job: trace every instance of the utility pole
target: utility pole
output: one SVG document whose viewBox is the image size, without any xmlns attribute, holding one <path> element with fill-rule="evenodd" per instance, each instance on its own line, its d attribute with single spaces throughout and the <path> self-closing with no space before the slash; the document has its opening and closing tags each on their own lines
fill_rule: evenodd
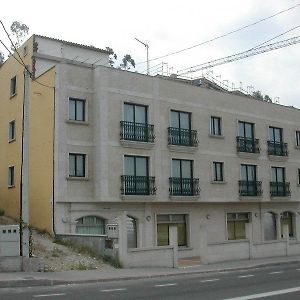
<svg viewBox="0 0 300 300">
<path fill-rule="evenodd" d="M 29 257 L 30 250 L 29 247 L 29 242 L 30 236 L 29 227 L 29 94 L 30 74 L 27 68 L 25 68 L 24 73 L 24 88 L 23 111 L 23 122 L 22 145 L 22 158 L 21 181 L 21 234 L 21 252 L 23 257 Z"/>
<path fill-rule="evenodd" d="M 136 40 L 142 44 L 146 47 L 147 57 L 147 75 L 151 74 L 149 72 L 149 44 L 145 42 L 143 42 L 140 40 L 136 38 L 134 39 Z"/>
</svg>

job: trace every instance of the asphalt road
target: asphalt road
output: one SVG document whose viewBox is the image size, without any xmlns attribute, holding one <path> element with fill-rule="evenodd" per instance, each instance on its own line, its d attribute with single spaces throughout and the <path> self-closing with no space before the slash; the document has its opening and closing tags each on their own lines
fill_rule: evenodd
<svg viewBox="0 0 300 300">
<path fill-rule="evenodd" d="M 88 300 L 99 299 L 153 299 L 157 300 L 162 299 L 173 299 L 234 300 L 263 299 L 277 300 L 281 299 L 288 300 L 300 300 L 300 264 L 284 264 L 276 266 L 260 268 L 248 270 L 203 274 L 185 275 L 154 278 L 136 280 L 118 281 L 93 284 L 67 285 L 62 286 L 46 287 L 6 288 L 0 289 L 0 300 L 54 299 L 57 300 L 90 299 Z"/>
</svg>

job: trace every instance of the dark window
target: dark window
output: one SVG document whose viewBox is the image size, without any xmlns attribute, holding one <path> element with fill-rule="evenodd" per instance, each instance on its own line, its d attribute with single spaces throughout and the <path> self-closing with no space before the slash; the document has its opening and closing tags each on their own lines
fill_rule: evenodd
<svg viewBox="0 0 300 300">
<path fill-rule="evenodd" d="M 213 181 L 222 181 L 224 180 L 223 173 L 223 164 L 224 166 L 223 162 L 213 162 Z"/>
<path fill-rule="evenodd" d="M 85 177 L 86 175 L 86 154 L 78 154 L 70 153 L 69 156 L 69 176 L 72 177 Z"/>
<path fill-rule="evenodd" d="M 125 103 L 124 106 L 124 121 L 136 123 L 147 124 L 147 106 L 134 104 Z"/>
<path fill-rule="evenodd" d="M 173 159 L 172 162 L 172 177 L 181 178 L 193 178 L 193 161 L 191 160 L 185 160 L 177 159 Z"/>
<path fill-rule="evenodd" d="M 300 131 L 296 131 L 296 146 L 300 146 Z"/>
<path fill-rule="evenodd" d="M 211 119 L 211 135 L 215 135 L 220 136 L 222 134 L 221 127 L 221 118 L 219 117 L 212 116 Z"/>
<path fill-rule="evenodd" d="M 241 167 L 241 179 L 244 181 L 256 181 L 256 166 L 254 165 L 248 165 L 242 164 Z"/>
<path fill-rule="evenodd" d="M 245 224 L 250 222 L 249 221 L 249 213 L 227 213 L 227 226 L 228 240 L 246 239 L 246 231 Z"/>
<path fill-rule="evenodd" d="M 171 111 L 171 127 L 175 128 L 184 129 L 191 129 L 191 113 L 178 111 Z"/>
<path fill-rule="evenodd" d="M 14 96 L 16 94 L 17 90 L 17 79 L 15 75 L 12 79 L 11 77 L 10 90 L 10 96 Z"/>
<path fill-rule="evenodd" d="M 15 186 L 15 168 L 16 167 L 13 166 L 9 167 L 8 172 L 8 186 L 11 187 Z"/>
<path fill-rule="evenodd" d="M 300 169 L 298 169 L 298 184 L 300 184 Z"/>
<path fill-rule="evenodd" d="M 272 167 L 272 181 L 274 182 L 281 183 L 285 182 L 285 169 L 282 167 Z"/>
<path fill-rule="evenodd" d="M 11 141 L 15 139 L 15 120 L 10 122 L 9 123 L 9 141 Z"/>
<path fill-rule="evenodd" d="M 70 98 L 69 99 L 69 120 L 78 121 L 85 121 L 85 105 L 86 101 L 82 99 Z"/>
<path fill-rule="evenodd" d="M 157 245 L 160 246 L 164 246 L 169 245 L 169 227 L 173 225 L 173 226 L 177 226 L 178 242 L 178 246 L 183 246 L 181 247 L 187 246 L 187 215 L 181 214 L 172 214 L 170 215 L 157 215 Z"/>
<path fill-rule="evenodd" d="M 282 135 L 282 128 L 270 127 L 269 128 L 269 137 L 271 142 L 276 143 L 281 143 L 283 142 Z"/>
<path fill-rule="evenodd" d="M 283 237 L 284 225 L 287 225 L 288 227 L 288 231 L 289 237 L 295 237 L 294 226 L 295 228 L 294 219 L 295 219 L 293 213 L 289 212 L 290 211 L 286 211 L 282 213 L 281 216 L 280 223 L 281 221 L 281 237 Z"/>
<path fill-rule="evenodd" d="M 244 138 L 253 139 L 254 137 L 254 124 L 246 122 L 239 121 L 238 123 L 239 125 L 239 136 Z"/>
</svg>

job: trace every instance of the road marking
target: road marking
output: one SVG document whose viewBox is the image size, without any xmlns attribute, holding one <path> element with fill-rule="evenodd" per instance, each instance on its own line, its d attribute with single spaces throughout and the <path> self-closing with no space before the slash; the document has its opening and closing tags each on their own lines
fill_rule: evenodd
<svg viewBox="0 0 300 300">
<path fill-rule="evenodd" d="M 292 288 L 280 290 L 276 290 L 271 292 L 267 292 L 263 293 L 250 295 L 238 297 L 232 298 L 222 299 L 225 300 L 246 300 L 257 299 L 261 298 L 268 297 L 272 296 L 285 294 L 292 293 L 300 291 L 300 287 L 294 287 L 296 288 Z"/>
<path fill-rule="evenodd" d="M 250 275 L 241 275 L 237 277 L 239 278 L 246 278 L 255 276 L 252 274 L 248 274 Z"/>
<path fill-rule="evenodd" d="M 202 283 L 208 282 L 212 282 L 220 280 L 221 279 L 209 279 L 200 281 Z"/>
<path fill-rule="evenodd" d="M 173 286 L 177 285 L 177 283 L 168 283 L 170 284 L 165 284 L 155 285 L 155 287 L 160 287 Z"/>
<path fill-rule="evenodd" d="M 65 293 L 61 293 L 59 294 L 51 294 L 37 295 L 33 295 L 34 298 L 43 297 L 49 297 L 52 296 L 50 297 L 55 296 L 64 296 L 67 294 Z"/>
<path fill-rule="evenodd" d="M 127 288 L 119 288 L 115 289 L 111 289 L 101 290 L 101 292 L 107 292 L 122 291 L 127 290 Z"/>
<path fill-rule="evenodd" d="M 298 271 L 300 271 L 300 269 L 295 269 Z"/>
<path fill-rule="evenodd" d="M 280 274 L 284 272 L 282 271 L 277 271 L 273 272 L 268 273 L 271 275 L 276 274 Z"/>
</svg>

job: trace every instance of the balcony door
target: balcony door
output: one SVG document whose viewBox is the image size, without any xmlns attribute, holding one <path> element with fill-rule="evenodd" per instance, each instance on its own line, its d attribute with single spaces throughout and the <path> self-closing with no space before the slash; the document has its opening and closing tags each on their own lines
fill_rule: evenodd
<svg viewBox="0 0 300 300">
<path fill-rule="evenodd" d="M 243 189 L 242 193 L 245 195 L 256 195 L 257 191 L 257 187 L 256 184 L 257 178 L 256 165 L 250 165 L 242 164 L 241 167 L 241 178 L 243 185 Z"/>
<path fill-rule="evenodd" d="M 239 151 L 244 152 L 248 152 L 252 153 L 255 152 L 255 148 L 254 131 L 254 124 L 246 122 L 239 121 L 238 123 L 239 127 L 238 146 Z"/>
</svg>

